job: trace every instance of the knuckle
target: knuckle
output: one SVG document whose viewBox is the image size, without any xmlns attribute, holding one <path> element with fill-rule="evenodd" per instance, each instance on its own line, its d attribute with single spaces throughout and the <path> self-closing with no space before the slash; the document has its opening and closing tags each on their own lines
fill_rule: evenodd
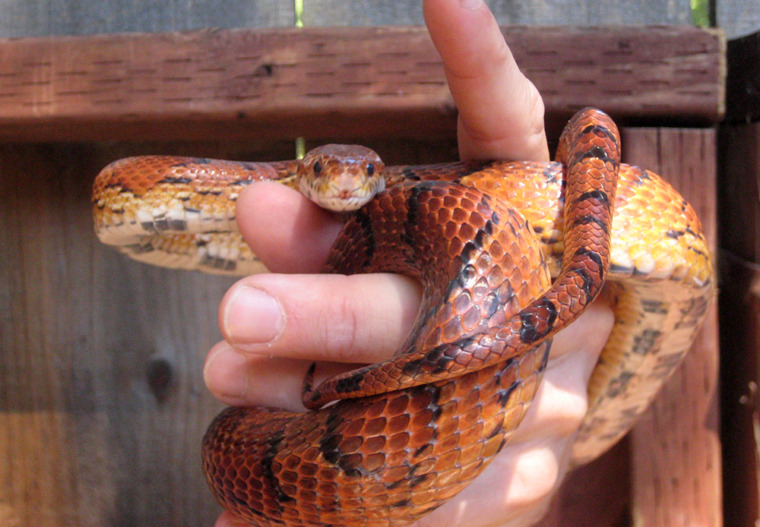
<svg viewBox="0 0 760 527">
<path fill-rule="evenodd" d="M 558 437 L 568 437 L 577 432 L 586 415 L 588 407 L 588 401 L 586 395 L 575 395 L 567 394 L 565 404 L 560 405 L 552 424 L 555 432 Z"/>
<path fill-rule="evenodd" d="M 359 333 L 360 323 L 357 313 L 360 308 L 357 305 L 356 298 L 339 292 L 324 304 L 329 307 L 319 311 L 320 319 L 317 325 L 319 345 L 332 360 L 339 362 L 355 362 L 359 345 L 357 341 Z"/>
<path fill-rule="evenodd" d="M 545 379 L 541 386 L 530 410 L 530 416 L 518 429 L 518 434 L 521 439 L 526 441 L 530 440 L 549 439 L 561 441 L 571 437 L 575 434 L 586 416 L 588 401 L 584 385 L 579 382 L 572 381 L 570 386 L 562 383 L 563 379 L 558 385 L 556 379 Z"/>
<path fill-rule="evenodd" d="M 550 382 L 544 384 L 546 405 L 543 411 L 543 433 L 558 438 L 566 438 L 576 433 L 586 415 L 588 408 L 588 399 L 585 384 L 573 381 L 572 386 L 559 386 Z"/>
<path fill-rule="evenodd" d="M 518 67 L 514 60 L 512 52 L 504 39 L 500 39 L 488 48 L 489 52 L 481 57 L 479 63 L 482 67 L 483 75 L 488 75 L 491 71 L 502 69 L 502 70 L 516 68 Z"/>
<path fill-rule="evenodd" d="M 532 509 L 549 500 L 555 490 L 560 478 L 560 466 L 557 456 L 551 448 L 545 447 L 530 450 L 522 454 L 517 463 L 515 475 L 517 481 L 522 483 L 515 489 L 519 489 L 513 497 L 513 505 L 523 510 Z"/>
<path fill-rule="evenodd" d="M 530 116 L 531 120 L 530 122 L 531 126 L 529 130 L 532 137 L 539 136 L 541 141 L 545 141 L 545 129 L 544 120 L 545 108 L 542 96 L 534 84 L 530 81 L 526 79 L 527 99 L 527 107 L 531 108 Z"/>
</svg>

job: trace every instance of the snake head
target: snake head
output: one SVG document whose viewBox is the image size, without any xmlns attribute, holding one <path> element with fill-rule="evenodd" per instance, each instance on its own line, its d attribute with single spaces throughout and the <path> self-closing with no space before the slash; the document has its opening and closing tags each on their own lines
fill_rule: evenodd
<svg viewBox="0 0 760 527">
<path fill-rule="evenodd" d="M 298 184 L 302 193 L 321 207 L 335 211 L 351 211 L 359 209 L 385 188 L 384 165 L 379 155 L 369 148 L 357 145 L 344 145 L 328 144 L 310 150 L 300 162 L 297 173 Z"/>
</svg>

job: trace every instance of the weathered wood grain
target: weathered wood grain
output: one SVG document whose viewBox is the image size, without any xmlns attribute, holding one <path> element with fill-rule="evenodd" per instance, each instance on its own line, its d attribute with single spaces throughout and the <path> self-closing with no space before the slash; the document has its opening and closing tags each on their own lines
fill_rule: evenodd
<svg viewBox="0 0 760 527">
<path fill-rule="evenodd" d="M 48 145 L 1 145 L 0 150 L 0 391 L 0 488 L 0 525 L 89 527 L 148 525 L 211 525 L 218 511 L 200 470 L 200 437 L 220 405 L 205 390 L 201 376 L 203 359 L 210 345 L 220 338 L 216 324 L 216 307 L 231 281 L 192 273 L 173 273 L 132 262 L 99 244 L 93 233 L 89 201 L 91 177 L 108 160 L 130 153 L 127 148 Z M 221 155 L 220 149 L 206 147 L 206 153 Z"/>
<path fill-rule="evenodd" d="M 625 442 L 595 462 L 572 473 L 558 493 L 548 516 L 540 523 L 541 527 L 580 527 L 588 525 L 670 527 L 674 525 L 717 526 L 722 524 L 721 458 L 719 437 L 717 312 L 713 308 L 695 345 Z M 715 152 L 715 130 L 652 128 L 625 128 L 621 131 L 624 160 L 654 170 L 671 182 L 697 208 L 714 249 L 716 240 L 715 194 L 704 189 L 714 187 L 716 175 Z"/>
<path fill-rule="evenodd" d="M 440 61 L 424 28 L 321 28 L 207 31 L 185 34 L 178 33 L 0 40 L 0 140 L 196 139 L 211 137 L 258 139 L 394 136 L 419 139 L 452 136 L 456 112 L 446 86 Z M 558 130 L 569 115 L 585 105 L 600 105 L 622 123 L 639 124 L 655 120 L 706 124 L 718 120 L 723 112 L 723 40 L 720 32 L 682 27 L 566 28 L 509 27 L 503 31 L 519 63 L 544 96 L 550 127 Z"/>
<path fill-rule="evenodd" d="M 728 38 L 738 38 L 755 32 L 760 31 L 760 10 L 756 0 L 721 0 L 714 2 L 716 14 L 717 25 L 724 29 Z"/>
<path fill-rule="evenodd" d="M 209 28 L 262 27 L 283 27 L 292 26 L 294 22 L 294 0 L 205 0 L 201 2 L 194 0 L 102 0 L 98 1 L 78 0 L 40 0 L 32 2 L 25 0 L 0 0 L 0 38 L 13 38 L 35 36 L 51 36 L 146 32 L 187 31 Z"/>
<path fill-rule="evenodd" d="M 190 0 L 128 0 L 102 0 L 95 2 L 84 0 L 1 0 L 0 38 L 33 36 L 133 32 L 184 31 L 210 27 L 221 28 L 250 27 L 285 27 L 293 25 L 295 1 L 291 0 L 205 0 L 201 2 Z M 594 25 L 691 24 L 689 0 L 609 0 L 603 3 L 583 1 L 549 0 L 514 2 L 486 0 L 498 21 L 503 24 L 576 25 Z M 415 0 L 308 0 L 304 4 L 304 22 L 309 26 L 362 25 L 423 25 L 422 1 Z M 730 17 L 733 12 L 740 12 L 744 3 L 748 13 L 751 0 L 724 1 L 720 4 L 734 4 L 722 21 L 726 25 L 742 23 Z"/>
<path fill-rule="evenodd" d="M 499 23 L 523 25 L 643 25 L 652 24 L 687 25 L 691 23 L 689 2 L 685 0 L 638 0 L 595 2 L 569 2 L 565 0 L 550 0 L 515 2 L 488 0 L 486 2 Z M 304 24 L 309 26 L 360 25 L 423 25 L 422 3 L 418 0 L 356 0 L 349 2 L 342 0 L 308 0 L 304 6 Z"/>
<path fill-rule="evenodd" d="M 714 526 L 722 524 L 722 496 L 718 401 L 719 400 L 717 306 L 713 305 L 695 344 L 679 368 L 665 386 L 653 405 L 634 428 L 631 435 L 632 516 L 636 526 L 658 526 L 687 525 Z M 716 131 L 711 129 L 624 129 L 622 139 L 625 162 L 644 166 L 662 175 L 679 190 L 694 207 L 703 223 L 706 235 L 717 258 L 716 196 Z"/>
<path fill-rule="evenodd" d="M 631 524 L 631 506 L 630 445 L 627 437 L 598 459 L 569 473 L 554 497 L 548 512 L 536 527 L 585 527 L 592 525 L 599 527 L 621 527 Z"/>
<path fill-rule="evenodd" d="M 393 45 L 381 39 L 409 30 L 371 30 L 366 50 L 351 39 L 336 46 L 332 29 L 295 34 L 276 30 L 279 39 L 267 41 L 254 30 L 0 41 L 0 143 L 0 209 L 0 422 L 0 524 L 53 526 L 210 525 L 218 511 L 200 475 L 197 451 L 200 435 L 219 406 L 204 389 L 200 374 L 204 351 L 218 338 L 215 309 L 229 281 L 155 269 L 131 262 L 96 244 L 89 216 L 89 183 L 98 169 L 114 158 L 137 153 L 166 152 L 244 159 L 292 158 L 292 137 L 355 139 L 379 150 L 388 162 L 427 162 L 455 158 L 454 112 L 428 44 L 411 33 Z M 709 123 L 721 115 L 721 35 L 687 28 L 506 28 L 505 33 L 527 73 L 547 92 L 550 123 L 555 129 L 575 105 L 595 104 L 612 110 L 615 117 L 629 123 Z M 710 355 L 705 366 L 685 370 L 684 385 L 668 394 L 691 402 L 703 424 L 667 406 L 649 419 L 668 433 L 640 432 L 634 460 L 645 460 L 631 485 L 625 448 L 570 478 L 547 525 L 620 525 L 639 512 L 654 525 L 668 525 L 670 505 L 681 523 L 692 525 L 719 512 L 718 463 L 705 472 L 704 460 L 714 461 L 712 399 L 694 379 L 704 374 L 708 393 L 715 365 Z M 683 143 L 653 140 L 649 130 L 642 139 L 628 131 L 624 149 L 657 151 L 657 163 L 687 151 L 702 159 L 692 137 Z M 182 21 L 204 20 L 187 13 L 146 28 L 120 26 L 135 2 L 117 8 L 103 4 L 115 24 L 103 30 L 180 29 Z M 370 67 L 357 63 L 342 72 L 348 47 L 374 57 Z M 21 9 L 45 11 L 45 17 L 57 13 L 47 3 L 24 3 Z M 93 144 L 8 144 L 16 141 L 97 141 Z M 690 434 L 684 455 L 674 453 L 684 436 L 672 432 L 681 427 Z M 584 53 L 591 48 L 599 55 L 569 56 L 569 42 Z M 231 138 L 256 139 L 257 147 L 226 143 Z M 104 145 L 101 140 L 142 141 L 128 145 Z M 198 140 L 203 142 L 143 143 L 150 138 L 166 141 Z M 541 9 L 542 2 L 503 9 Z M 711 194 L 709 183 L 694 185 L 701 194 Z M 90 33 L 91 20 L 71 31 Z M 618 89 L 643 80 L 647 82 L 624 93 Z M 68 5 L 61 22 L 77 13 Z M 408 71 L 385 66 L 412 63 Z M 170 8 L 189 7 L 189 2 L 178 0 Z M 625 510 L 632 491 L 633 509 Z M 640 457 L 652 450 L 653 461 Z M 360 69 L 372 70 L 368 81 Z"/>
<path fill-rule="evenodd" d="M 3 407 L 27 406 L 26 412 L 4 412 L 2 448 L 15 463 L 7 465 L 0 479 L 11 483 L 12 494 L 4 504 L 22 524 L 59 525 L 63 518 L 75 518 L 75 525 L 173 524 L 179 518 L 212 518 L 216 510 L 195 463 L 197 440 L 218 405 L 204 392 L 199 374 L 203 352 L 216 337 L 215 309 L 226 283 L 187 273 L 173 273 L 133 263 L 98 245 L 92 234 L 88 209 L 89 178 L 79 173 L 92 174 L 112 158 L 139 152 L 172 151 L 217 157 L 273 159 L 292 156 L 288 143 L 262 152 L 241 145 L 175 144 L 138 144 L 125 148 L 5 146 L 0 157 L 2 213 L 0 227 L 3 282 L 11 285 L 1 300 L 13 313 L 0 331 L 3 338 L 2 379 L 10 379 Z M 622 506 L 628 485 L 619 452 L 570 482 L 558 499 L 561 506 L 543 525 L 582 525 L 591 517 L 602 526 L 629 513 Z M 675 132 L 682 139 L 665 141 L 660 137 L 675 133 L 669 130 L 637 132 L 626 129 L 624 145 L 628 157 L 645 163 L 647 155 L 666 176 L 681 173 L 664 165 L 670 155 L 680 163 L 696 163 L 710 152 L 687 147 L 695 138 Z M 684 466 L 695 459 L 669 451 L 646 469 L 655 481 L 674 469 L 663 461 L 678 460 L 675 480 L 682 491 L 690 488 L 688 482 L 700 481 L 699 503 L 715 505 L 720 490 L 708 484 L 720 473 L 715 464 L 709 474 L 684 474 Z M 424 143 L 372 145 L 388 154 L 392 162 L 409 161 L 424 162 L 455 156 L 454 143 L 448 142 L 433 150 Z M 658 422 L 668 435 L 679 429 L 683 413 L 669 410 Z M 148 371 L 168 365 L 173 375 L 166 387 L 152 385 Z M 658 511 L 670 510 L 674 502 L 658 487 Z M 25 472 L 49 475 L 34 479 L 36 491 L 29 497 Z M 700 445 L 700 430 L 690 425 L 687 436 L 692 444 Z M 658 432 L 656 437 L 671 449 L 680 442 Z M 638 453 L 651 454 L 652 445 L 645 441 Z M 701 184 L 687 185 L 704 200 Z M 686 450 L 701 461 L 699 454 L 701 446 Z M 53 412 L 34 411 L 28 406 L 57 409 Z M 683 389 L 679 384 L 673 399 L 682 399 Z M 634 503 L 650 503 L 652 496 L 646 495 Z M 689 398 L 688 412 L 700 404 Z"/>
</svg>

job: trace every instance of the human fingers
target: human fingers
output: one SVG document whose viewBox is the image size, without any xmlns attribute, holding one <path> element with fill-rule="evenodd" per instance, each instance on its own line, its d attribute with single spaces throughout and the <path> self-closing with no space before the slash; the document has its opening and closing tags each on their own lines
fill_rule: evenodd
<svg viewBox="0 0 760 527">
<path fill-rule="evenodd" d="M 279 408 L 292 411 L 304 411 L 301 396 L 304 378 L 313 361 L 251 354 L 236 350 L 224 340 L 214 345 L 207 355 L 203 371 L 204 381 L 208 389 L 218 399 L 229 406 L 251 406 L 255 405 Z M 350 367 L 344 364 L 321 362 L 316 369 L 314 380 L 317 384 L 329 376 L 341 373 Z"/>
<path fill-rule="evenodd" d="M 460 156 L 464 159 L 504 159 L 546 161 L 549 157 L 544 127 L 544 106 L 538 90 L 520 71 L 496 21 L 485 3 L 480 0 L 426 0 L 423 5 L 426 23 L 432 39 L 443 61 L 449 87 L 459 112 L 458 133 Z"/>
<path fill-rule="evenodd" d="M 552 495 L 567 469 L 574 433 L 580 424 L 586 409 L 586 386 L 601 349 L 608 337 L 613 320 L 609 307 L 597 301 L 573 324 L 555 337 L 551 356 L 542 383 L 534 400 L 518 430 L 490 466 L 469 486 L 450 502 L 414 526 L 425 527 L 445 523 L 452 526 L 529 525 L 538 520 L 548 505 Z M 300 391 L 304 374 L 311 361 L 272 357 L 237 351 L 224 341 L 211 350 L 204 373 L 209 387 L 215 395 L 228 404 L 273 406 L 297 411 L 302 410 Z M 342 370 L 341 364 L 319 365 L 317 382 Z M 233 527 L 223 522 L 216 527 Z"/>
<path fill-rule="evenodd" d="M 395 349 L 406 336 L 418 310 L 420 295 L 419 285 L 409 278 L 388 274 L 354 275 L 302 275 L 260 274 L 244 278 L 230 288 L 220 305 L 219 322 L 224 338 L 237 349 L 253 353 L 312 360 L 327 360 L 352 363 L 375 362 Z M 315 273 L 321 269 L 341 225 L 334 216 L 315 206 L 300 194 L 280 185 L 259 183 L 240 194 L 237 212 L 241 233 L 252 248 L 272 271 Z"/>
<path fill-rule="evenodd" d="M 613 319 L 609 307 L 596 303 L 574 324 L 558 334 L 555 340 L 544 383 L 550 390 L 548 398 L 538 397 L 516 435 L 516 439 L 529 440 L 534 433 L 540 436 L 563 434 L 569 429 L 576 429 L 586 409 L 585 387 L 599 351 L 606 340 Z M 204 369 L 204 378 L 208 387 L 216 397 L 230 405 L 261 405 L 285 408 L 296 411 L 303 410 L 300 393 L 305 373 L 314 360 L 286 353 L 284 357 L 273 354 L 251 353 L 236 349 L 225 340 L 212 348 L 208 355 Z M 393 340 L 377 339 L 380 345 L 373 347 L 374 357 L 363 355 L 362 362 L 378 362 L 391 356 L 398 346 L 408 328 L 397 331 L 389 329 L 397 335 Z M 316 373 L 316 383 L 354 366 L 329 361 L 320 363 Z"/>
<path fill-rule="evenodd" d="M 394 274 L 340 275 L 308 275 L 260 274 L 244 278 L 230 288 L 220 304 L 219 323 L 224 338 L 236 349 L 250 353 L 317 361 L 332 361 L 354 363 L 378 362 L 394 351 L 402 342 L 410 330 L 419 308 L 420 293 L 418 284 L 414 280 Z"/>
<path fill-rule="evenodd" d="M 418 310 L 420 296 L 418 283 L 405 277 L 389 274 L 357 275 L 294 275 L 265 274 L 248 277 L 233 285 L 221 303 L 219 319 L 225 341 L 216 345 L 208 354 L 204 368 L 204 379 L 209 389 L 217 398 L 230 405 L 262 404 L 302 411 L 300 392 L 307 368 L 314 361 L 320 361 L 315 377 L 316 382 L 346 370 L 346 364 L 339 367 L 334 363 L 374 363 L 391 356 L 409 332 Z"/>
<path fill-rule="evenodd" d="M 219 517 L 215 523 L 214 527 L 250 527 L 250 524 L 236 520 L 232 514 L 226 511 L 224 511 Z"/>
<path fill-rule="evenodd" d="M 243 238 L 253 251 L 271 271 L 287 273 L 316 273 L 321 271 L 331 246 L 340 232 L 342 224 L 338 217 L 314 204 L 299 192 L 279 183 L 267 182 L 260 182 L 245 188 L 238 197 L 236 208 L 237 224 Z"/>
</svg>

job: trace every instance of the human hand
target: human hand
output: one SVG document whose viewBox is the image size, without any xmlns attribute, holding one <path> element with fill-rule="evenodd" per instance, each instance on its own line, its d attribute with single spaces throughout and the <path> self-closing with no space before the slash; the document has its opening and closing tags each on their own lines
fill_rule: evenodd
<svg viewBox="0 0 760 527">
<path fill-rule="evenodd" d="M 388 274 L 346 276 L 316 275 L 342 225 L 330 214 L 323 211 L 297 193 L 279 184 L 259 183 L 241 193 L 238 203 L 238 224 L 245 239 L 271 270 L 283 273 L 250 276 L 233 285 L 220 306 L 219 321 L 225 340 L 210 350 L 203 373 L 210 391 L 229 405 L 263 405 L 303 411 L 300 396 L 304 374 L 313 361 L 321 362 L 316 373 L 324 377 L 355 367 L 357 363 L 375 363 L 392 355 L 410 330 L 419 305 L 419 285 L 404 277 Z M 542 385 L 520 428 L 489 467 L 459 495 L 414 525 L 420 527 L 437 525 L 496 526 L 530 525 L 541 517 L 566 470 L 574 433 L 585 414 L 587 381 L 612 325 L 611 309 L 597 302 L 571 327 L 556 336 Z M 543 126 L 543 103 L 534 86 L 520 73 L 486 5 L 474 0 L 429 0 L 424 3 L 427 26 L 445 64 L 449 86 L 459 109 L 458 133 L 462 158 L 502 158 L 543 161 L 549 158 Z M 235 526 L 233 518 L 224 512 L 216 527 Z"/>
</svg>

